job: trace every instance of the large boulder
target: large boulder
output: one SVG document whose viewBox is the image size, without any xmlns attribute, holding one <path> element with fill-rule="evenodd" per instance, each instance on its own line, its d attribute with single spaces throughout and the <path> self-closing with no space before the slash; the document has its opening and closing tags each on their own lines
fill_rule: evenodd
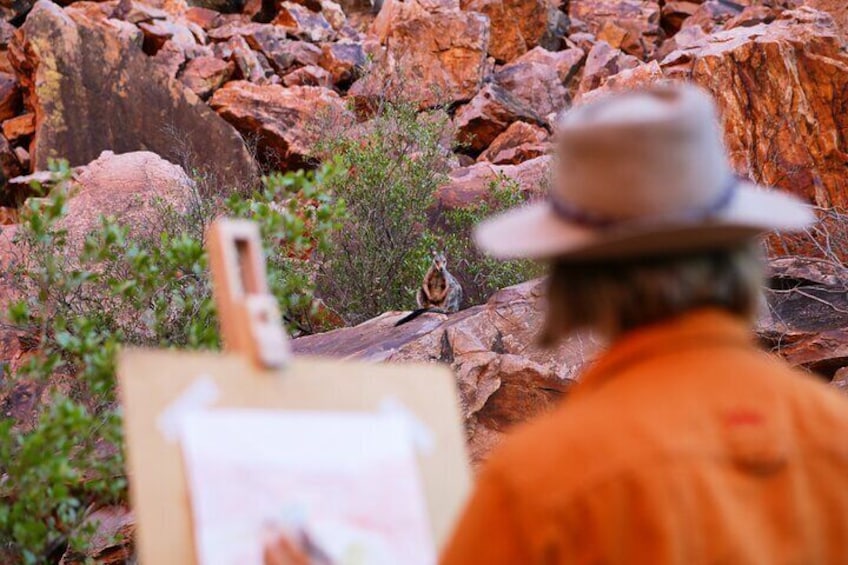
<svg viewBox="0 0 848 565">
<path fill-rule="evenodd" d="M 543 197 L 549 188 L 551 168 L 551 158 L 545 155 L 514 165 L 495 165 L 485 161 L 451 171 L 445 184 L 438 188 L 436 192 L 438 210 L 447 210 L 467 207 L 484 201 L 490 193 L 491 183 L 501 178 L 511 179 L 516 182 L 523 196 L 527 199 L 537 199 Z"/>
<path fill-rule="evenodd" d="M 491 35 L 488 52 L 497 62 L 509 62 L 533 48 L 540 45 L 556 50 L 567 26 L 567 17 L 555 7 L 550 0 L 461 0 L 462 10 L 483 13 L 490 19 Z"/>
<path fill-rule="evenodd" d="M 818 259 L 795 257 L 785 257 L 770 261 L 769 273 L 770 283 L 767 291 L 768 305 L 758 323 L 757 331 L 764 344 L 792 364 L 813 371 L 826 380 L 831 380 L 840 368 L 848 367 L 848 296 L 845 291 L 845 282 L 848 278 L 848 270 L 840 263 Z"/>
<path fill-rule="evenodd" d="M 73 245 L 82 242 L 86 235 L 100 227 L 100 216 L 111 216 L 128 227 L 133 237 L 158 237 L 164 217 L 170 214 L 184 214 L 189 210 L 195 194 L 194 184 L 181 167 L 166 160 L 151 152 L 143 151 L 120 154 L 105 151 L 89 164 L 74 169 L 66 214 L 58 226 L 67 230 L 69 242 Z"/>
<path fill-rule="evenodd" d="M 635 57 L 613 47 L 605 41 L 598 41 L 589 51 L 575 98 L 578 98 L 602 86 L 608 78 L 625 70 L 639 67 L 642 63 Z"/>
<path fill-rule="evenodd" d="M 537 307 L 542 290 L 541 281 L 532 281 L 496 293 L 485 305 L 473 307 L 453 315 L 426 314 L 414 321 L 396 328 L 394 324 L 404 313 L 389 313 L 358 326 L 294 340 L 294 353 L 395 362 L 434 361 L 450 365 L 457 377 L 462 411 L 467 427 L 472 458 L 476 461 L 481 460 L 503 432 L 552 406 L 570 386 L 577 370 L 596 348 L 590 340 L 574 338 L 553 351 L 533 346 L 542 319 Z"/>
<path fill-rule="evenodd" d="M 522 121 L 515 121 L 506 130 L 495 138 L 486 150 L 480 156 L 477 160 L 486 161 L 497 165 L 516 164 L 547 154 L 550 148 L 548 141 L 550 134 L 545 128 Z"/>
<path fill-rule="evenodd" d="M 717 32 L 667 56 L 663 62 L 665 74 L 693 80 L 711 91 L 720 107 L 728 152 L 735 171 L 768 185 L 777 186 L 801 196 L 818 206 L 845 208 L 848 203 L 848 177 L 845 172 L 848 159 L 848 114 L 845 109 L 848 90 L 848 56 L 831 18 L 824 13 L 805 8 L 786 12 L 775 22 Z"/>
<path fill-rule="evenodd" d="M 575 48 L 555 52 L 549 51 L 541 47 L 537 47 L 499 69 L 494 73 L 494 81 L 541 116 L 545 117 L 562 110 L 570 104 L 579 78 L 579 73 L 586 54 L 580 49 Z"/>
<path fill-rule="evenodd" d="M 193 58 L 185 64 L 178 76 L 181 82 L 198 96 L 203 99 L 207 99 L 213 92 L 219 88 L 231 77 L 235 70 L 235 65 L 231 62 L 222 60 L 218 58 L 209 56 Z"/>
<path fill-rule="evenodd" d="M 454 119 L 458 140 L 463 144 L 465 149 L 473 153 L 478 154 L 488 147 L 496 137 L 505 131 L 510 124 L 517 121 L 522 121 L 542 125 L 542 118 L 519 99 L 513 96 L 505 89 L 494 83 L 489 83 L 467 104 L 458 109 Z"/>
<path fill-rule="evenodd" d="M 387 47 L 375 59 L 375 64 L 370 73 L 352 85 L 350 94 L 357 98 L 368 101 L 385 97 L 387 84 L 391 83 L 407 99 L 415 101 L 423 107 L 428 107 L 470 100 L 480 88 L 487 69 L 486 58 L 489 42 L 489 19 L 480 13 L 460 11 L 457 6 L 450 5 L 431 12 L 413 2 L 408 5 L 397 0 L 386 0 L 376 24 L 381 26 L 377 31 Z"/>
<path fill-rule="evenodd" d="M 170 161 L 187 165 L 219 180 L 221 185 L 236 186 L 251 182 L 256 172 L 254 162 L 237 132 L 180 83 L 165 76 L 140 49 L 137 36 L 127 33 L 124 22 L 89 20 L 81 11 L 61 8 L 48 0 L 40 0 L 16 35 L 11 52 L 29 102 L 35 113 L 35 134 L 30 153 L 34 170 L 45 169 L 49 158 L 66 158 L 73 166 L 88 163 L 106 149 L 121 153 L 139 150 L 152 150 Z"/>
<path fill-rule="evenodd" d="M 285 1 L 280 4 L 278 13 L 273 22 L 274 26 L 284 30 L 291 35 L 307 41 L 316 42 L 328 41 L 335 38 L 335 30 L 320 12 L 313 12 L 305 6 L 292 2 Z"/>
<path fill-rule="evenodd" d="M 367 62 L 367 56 L 361 44 L 356 42 L 336 42 L 324 44 L 321 49 L 321 55 L 317 64 L 331 74 L 333 83 L 343 86 L 348 86 L 350 82 L 356 78 L 360 70 Z"/>
<path fill-rule="evenodd" d="M 306 86 L 257 85 L 246 81 L 233 81 L 216 91 L 211 100 L 211 106 L 225 119 L 245 135 L 256 139 L 259 158 L 278 169 L 297 169 L 308 165 L 309 157 L 320 134 L 321 123 L 325 120 L 335 123 L 346 118 L 347 113 L 342 100 L 337 93 L 327 88 Z"/>
</svg>

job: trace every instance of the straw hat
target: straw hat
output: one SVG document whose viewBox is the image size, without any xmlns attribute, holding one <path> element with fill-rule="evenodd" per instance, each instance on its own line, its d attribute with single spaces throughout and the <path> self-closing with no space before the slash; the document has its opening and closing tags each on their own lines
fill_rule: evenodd
<svg viewBox="0 0 848 565">
<path fill-rule="evenodd" d="M 725 247 L 770 230 L 799 230 L 816 219 L 810 207 L 786 193 L 765 189 L 735 177 L 726 159 L 718 127 L 717 113 L 710 97 L 698 87 L 677 84 L 611 96 L 568 112 L 560 126 L 553 187 L 548 199 L 514 209 L 479 224 L 474 236 L 479 247 L 497 258 L 559 258 L 563 260 L 612 259 Z"/>
</svg>

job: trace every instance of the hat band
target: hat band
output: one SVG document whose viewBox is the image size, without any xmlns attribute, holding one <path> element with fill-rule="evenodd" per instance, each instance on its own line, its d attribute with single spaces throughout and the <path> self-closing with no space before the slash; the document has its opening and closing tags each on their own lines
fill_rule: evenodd
<svg viewBox="0 0 848 565">
<path fill-rule="evenodd" d="M 615 218 L 581 209 L 552 195 L 549 200 L 552 209 L 560 218 L 572 223 L 596 229 L 603 229 L 634 222 L 634 218 Z M 655 218 L 691 222 L 706 219 L 722 211 L 731 203 L 739 185 L 740 180 L 736 176 L 731 176 L 717 198 L 706 206 L 686 211 L 671 218 Z"/>
</svg>

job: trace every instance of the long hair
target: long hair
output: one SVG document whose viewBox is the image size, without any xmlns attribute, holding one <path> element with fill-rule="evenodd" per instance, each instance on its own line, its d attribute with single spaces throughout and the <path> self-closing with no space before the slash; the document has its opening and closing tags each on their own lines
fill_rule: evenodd
<svg viewBox="0 0 848 565">
<path fill-rule="evenodd" d="M 733 248 L 659 257 L 602 262 L 579 262 L 553 261 L 547 285 L 547 313 L 540 340 L 543 345 L 553 345 L 561 338 L 578 330 L 592 330 L 611 340 L 628 331 L 675 317 L 688 311 L 707 306 L 717 307 L 749 320 L 756 315 L 763 284 L 763 262 L 759 246 L 752 243 Z"/>
</svg>

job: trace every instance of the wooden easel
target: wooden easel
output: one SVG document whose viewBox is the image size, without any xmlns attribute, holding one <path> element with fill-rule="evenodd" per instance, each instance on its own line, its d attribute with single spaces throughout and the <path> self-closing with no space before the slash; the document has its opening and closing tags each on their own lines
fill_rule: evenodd
<svg viewBox="0 0 848 565">
<path fill-rule="evenodd" d="M 221 331 L 225 350 L 242 355 L 258 366 L 267 369 L 280 369 L 289 361 L 290 350 L 286 336 L 283 330 L 281 316 L 275 299 L 269 292 L 258 227 L 255 223 L 244 220 L 220 220 L 213 225 L 208 234 L 209 260 L 215 301 L 217 305 Z"/>
<path fill-rule="evenodd" d="M 407 408 L 433 434 L 433 450 L 417 454 L 434 538 L 439 547 L 445 542 L 468 492 L 470 476 L 454 378 L 448 370 L 438 365 L 394 365 L 291 357 L 278 306 L 268 290 L 257 226 L 249 222 L 221 220 L 212 225 L 208 235 L 211 271 L 226 353 L 161 351 L 133 349 L 122 352 L 118 363 L 119 393 L 123 404 L 131 498 L 138 524 L 137 545 L 142 565 L 196 564 L 189 497 L 180 450 L 172 430 L 173 416 L 186 409 L 243 408 L 282 410 L 375 411 L 389 398 Z"/>
</svg>

